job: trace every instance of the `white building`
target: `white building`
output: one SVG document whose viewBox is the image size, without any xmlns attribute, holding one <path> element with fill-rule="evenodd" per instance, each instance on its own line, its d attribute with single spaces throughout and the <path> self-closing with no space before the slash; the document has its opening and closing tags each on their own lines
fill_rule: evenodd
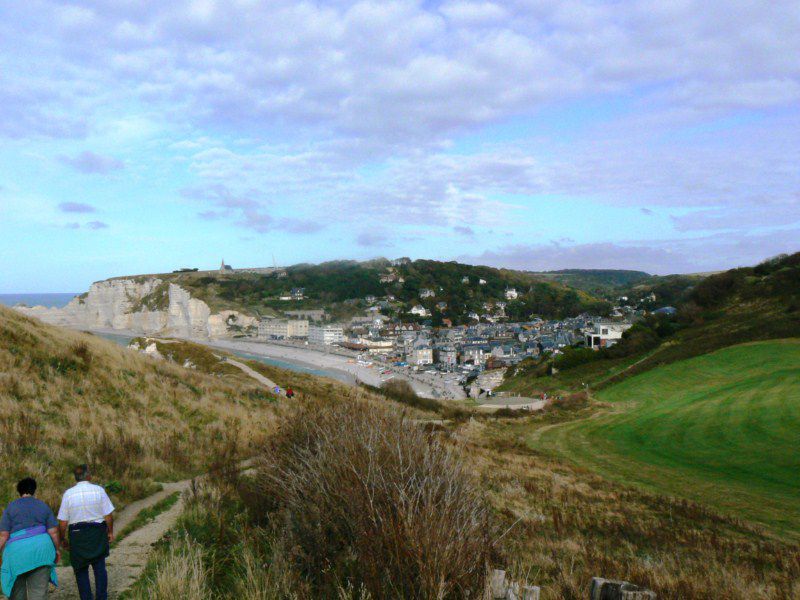
<svg viewBox="0 0 800 600">
<path fill-rule="evenodd" d="M 425 298 L 433 297 L 436 295 L 435 294 L 434 290 L 427 288 L 422 288 L 419 293 L 419 297 L 424 299 Z"/>
<path fill-rule="evenodd" d="M 263 319 L 259 322 L 258 331 L 258 336 L 265 339 L 276 338 L 304 338 L 308 337 L 309 327 L 309 320 Z"/>
<path fill-rule="evenodd" d="M 505 291 L 505 298 L 508 300 L 513 300 L 517 299 L 519 295 L 517 290 L 514 288 L 507 288 Z"/>
<path fill-rule="evenodd" d="M 420 366 L 429 365 L 433 364 L 433 350 L 430 346 L 422 344 L 416 344 L 410 358 L 410 363 Z"/>
<path fill-rule="evenodd" d="M 376 339 L 360 336 L 348 340 L 350 343 L 365 347 L 370 354 L 386 354 L 392 352 L 395 347 L 394 340 L 384 338 Z"/>
<path fill-rule="evenodd" d="M 464 363 L 471 363 L 475 365 L 481 365 L 485 363 L 486 359 L 484 349 L 480 346 L 467 346 L 462 349 L 461 362 Z"/>
<path fill-rule="evenodd" d="M 415 305 L 410 311 L 410 313 L 421 317 L 425 317 L 430 316 L 430 312 L 426 308 L 421 305 Z"/>
<path fill-rule="evenodd" d="M 478 281 L 479 285 L 486 285 L 487 283 L 487 281 L 485 279 L 481 278 Z"/>
<path fill-rule="evenodd" d="M 629 323 L 622 323 L 600 322 L 595 324 L 592 329 L 585 331 L 586 346 L 593 349 L 598 349 L 612 346 L 618 342 L 622 337 L 623 333 L 633 325 Z"/>
<path fill-rule="evenodd" d="M 344 339 L 344 332 L 342 326 L 338 325 L 310 325 L 308 328 L 308 339 L 309 343 L 321 345 L 331 345 L 341 343 Z"/>
</svg>

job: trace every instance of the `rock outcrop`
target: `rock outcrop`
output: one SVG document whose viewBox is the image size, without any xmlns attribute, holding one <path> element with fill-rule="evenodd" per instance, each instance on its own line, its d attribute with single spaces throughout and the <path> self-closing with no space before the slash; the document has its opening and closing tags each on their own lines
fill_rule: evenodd
<svg viewBox="0 0 800 600">
<path fill-rule="evenodd" d="M 230 336 L 233 331 L 256 325 L 257 319 L 229 309 L 213 315 L 207 303 L 192 297 L 187 290 L 175 284 L 156 278 L 137 277 L 106 280 L 92 284 L 88 292 L 75 298 L 64 308 L 26 307 L 16 307 L 19 311 L 48 323 L 75 328 L 90 329 L 124 330 L 149 335 L 156 334 L 166 336 L 193 338 L 216 338 Z"/>
</svg>

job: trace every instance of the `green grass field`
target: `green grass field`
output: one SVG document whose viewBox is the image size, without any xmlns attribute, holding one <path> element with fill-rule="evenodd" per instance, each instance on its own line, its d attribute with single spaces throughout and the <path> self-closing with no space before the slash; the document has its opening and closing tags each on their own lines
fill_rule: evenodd
<svg viewBox="0 0 800 600">
<path fill-rule="evenodd" d="M 611 406 L 585 419 L 541 428 L 530 435 L 530 443 L 538 449 L 558 454 L 611 479 L 706 503 L 726 512 L 762 524 L 785 536 L 800 540 L 800 340 L 780 340 L 732 346 L 713 353 L 663 366 L 600 391 L 597 399 Z"/>
</svg>

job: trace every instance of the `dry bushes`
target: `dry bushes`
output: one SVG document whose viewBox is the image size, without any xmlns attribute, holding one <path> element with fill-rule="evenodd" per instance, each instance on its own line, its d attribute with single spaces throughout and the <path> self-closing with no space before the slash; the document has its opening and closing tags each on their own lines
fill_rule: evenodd
<svg viewBox="0 0 800 600">
<path fill-rule="evenodd" d="M 321 597 L 334 597 L 343 589 L 365 590 L 373 599 L 400 598 L 436 599 L 478 597 L 483 591 L 489 555 L 492 548 L 489 511 L 480 490 L 465 469 L 455 448 L 449 447 L 396 412 L 360 401 L 307 405 L 289 420 L 260 461 L 254 485 L 258 493 L 247 500 L 252 510 L 271 512 L 284 526 L 288 546 L 292 548 L 292 561 Z"/>
</svg>

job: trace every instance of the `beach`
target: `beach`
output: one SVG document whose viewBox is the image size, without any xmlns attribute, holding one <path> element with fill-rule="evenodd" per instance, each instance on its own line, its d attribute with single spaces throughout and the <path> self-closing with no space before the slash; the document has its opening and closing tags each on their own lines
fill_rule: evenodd
<svg viewBox="0 0 800 600">
<path fill-rule="evenodd" d="M 337 379 L 354 385 L 359 382 L 378 387 L 387 379 L 398 378 L 408 381 L 418 395 L 429 398 L 464 399 L 465 395 L 455 376 L 450 374 L 415 373 L 406 368 L 397 367 L 376 361 L 372 363 L 370 358 L 360 362 L 356 352 L 350 352 L 340 348 L 319 348 L 296 344 L 274 343 L 263 341 L 216 339 L 212 340 L 195 338 L 189 341 L 226 350 L 240 355 L 245 354 L 256 358 L 261 357 L 284 362 L 311 370 L 329 372 Z"/>
<path fill-rule="evenodd" d="M 319 376 L 326 376 L 354 386 L 359 382 L 378 387 L 385 381 L 394 378 L 406 380 L 420 397 L 461 400 L 467 397 L 454 374 L 416 372 L 378 361 L 373 362 L 370 356 L 360 361 L 357 353 L 337 347 L 310 347 L 301 343 L 270 342 L 250 339 L 212 339 L 195 337 L 191 338 L 178 338 L 230 352 L 244 358 L 262 360 L 279 367 Z M 160 337 L 122 329 L 92 329 L 91 332 L 124 345 L 133 337 Z"/>
</svg>

